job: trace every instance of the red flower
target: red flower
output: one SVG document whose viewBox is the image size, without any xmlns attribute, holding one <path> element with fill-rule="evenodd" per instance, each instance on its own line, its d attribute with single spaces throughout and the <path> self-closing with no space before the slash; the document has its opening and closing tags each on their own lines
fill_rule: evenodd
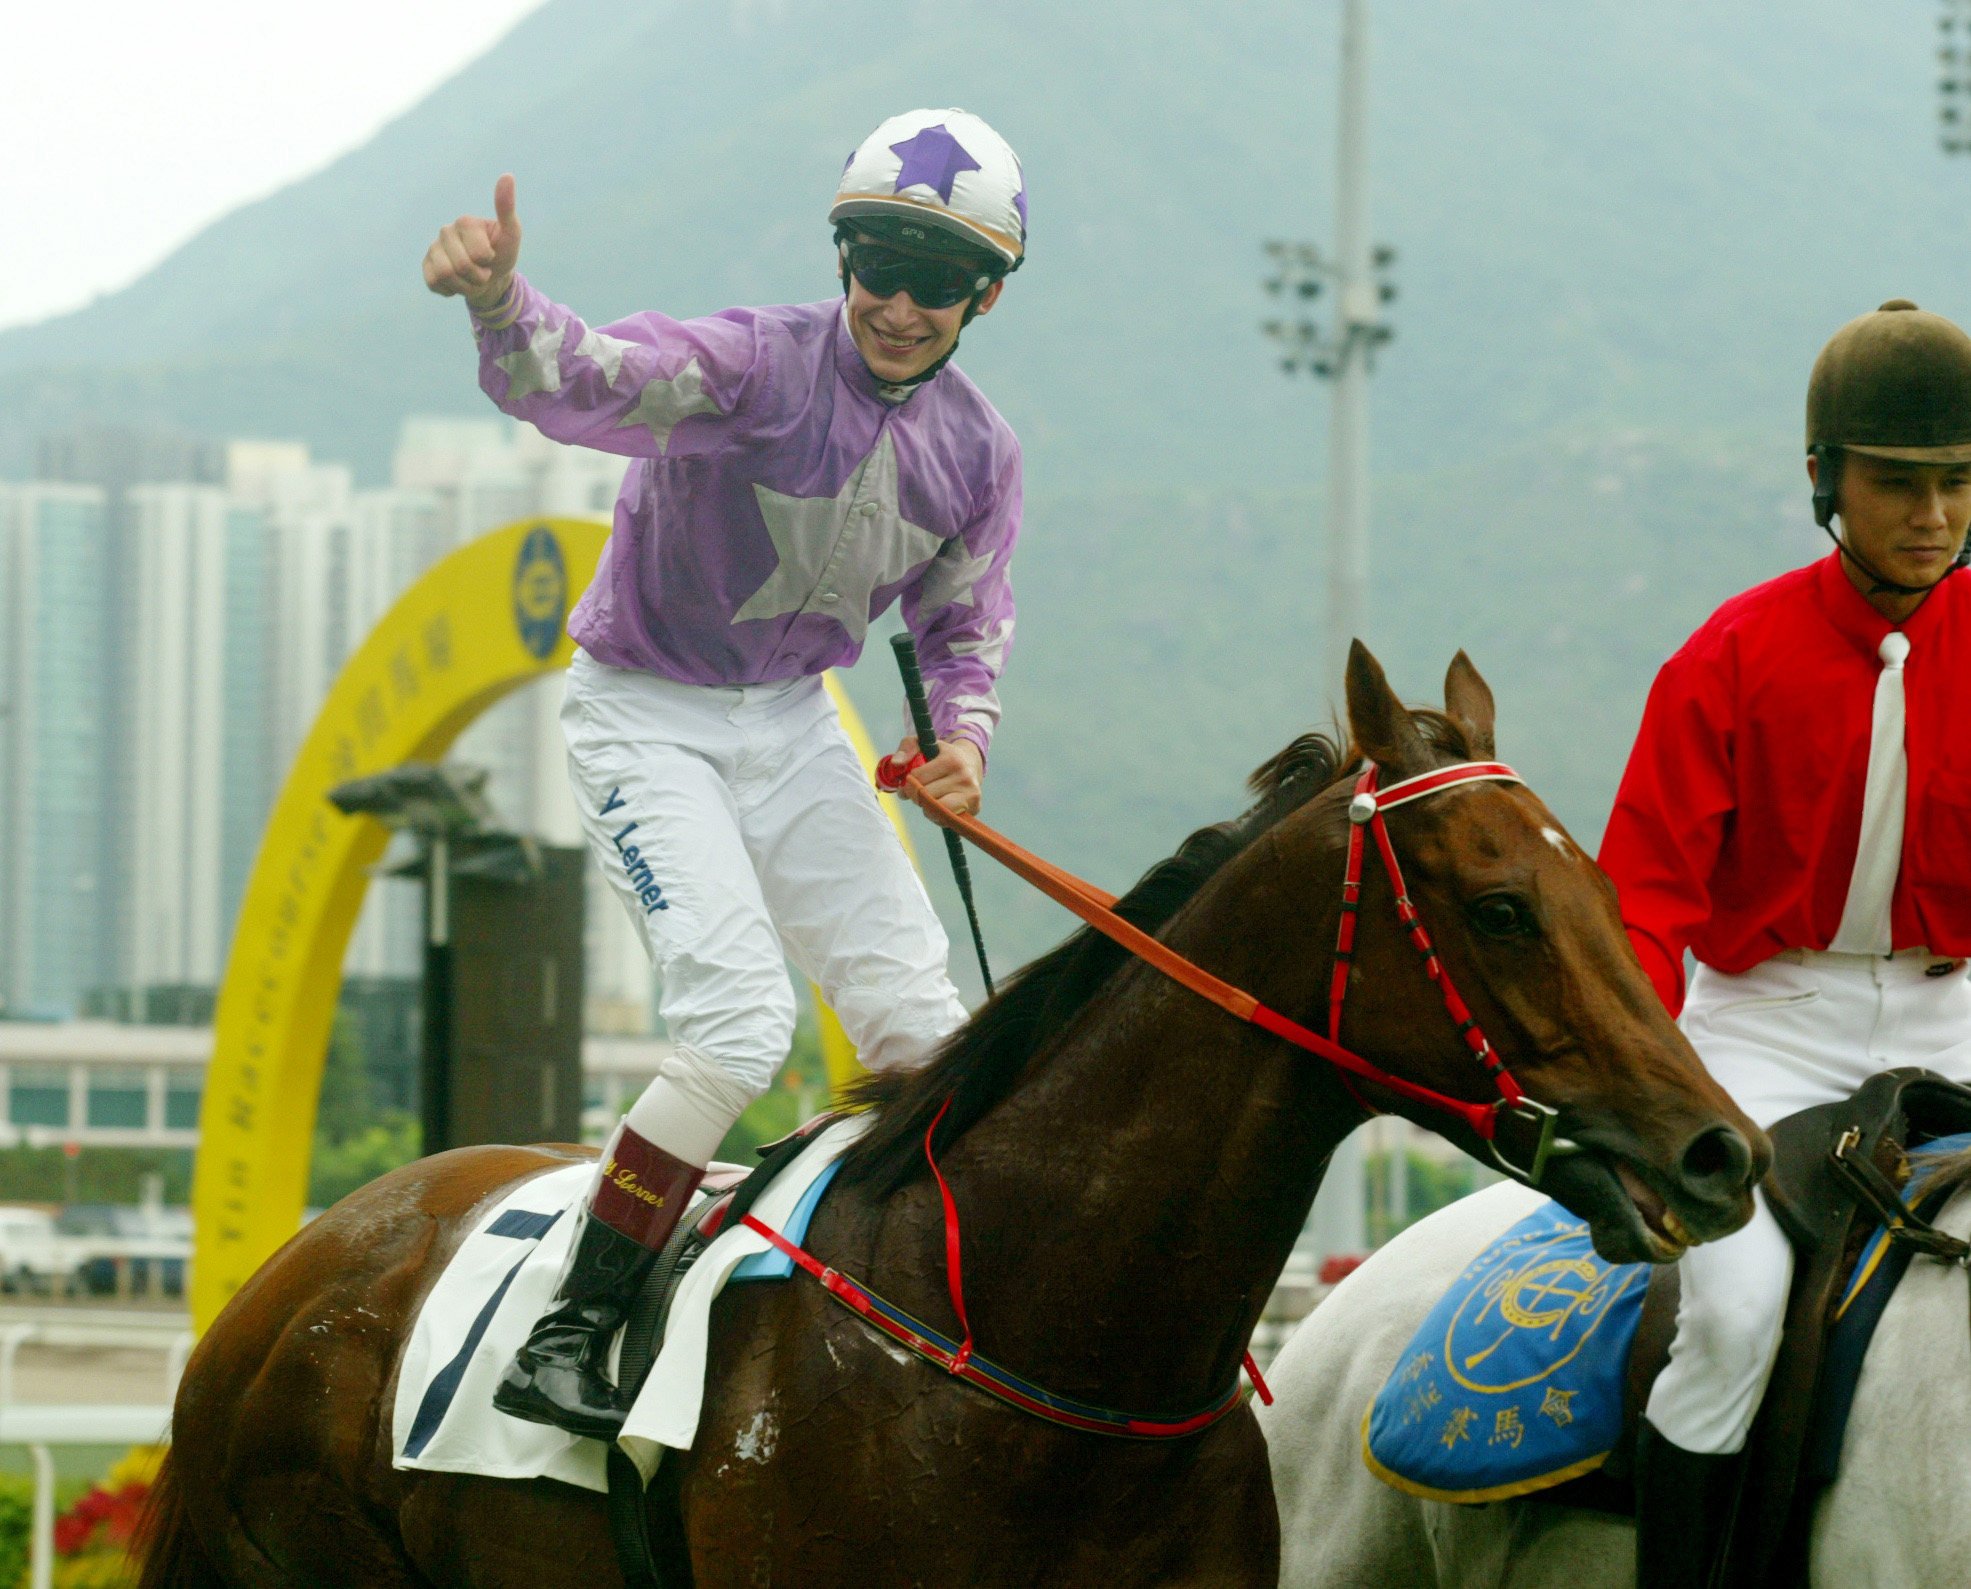
<svg viewBox="0 0 1971 1589">
<path fill-rule="evenodd" d="M 131 1482 L 113 1493 L 95 1485 L 54 1523 L 54 1544 L 59 1556 L 75 1556 L 97 1543 L 123 1546 L 131 1540 L 137 1526 L 148 1486 Z"/>
</svg>

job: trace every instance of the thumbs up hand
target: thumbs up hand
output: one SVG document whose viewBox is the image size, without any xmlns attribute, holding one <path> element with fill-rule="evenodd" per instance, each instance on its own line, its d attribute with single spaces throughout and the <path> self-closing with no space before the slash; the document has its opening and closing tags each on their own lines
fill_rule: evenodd
<svg viewBox="0 0 1971 1589">
<path fill-rule="evenodd" d="M 463 296 L 473 308 L 484 311 L 496 307 L 507 293 L 517 262 L 522 232 L 515 209 L 515 180 L 511 174 L 502 174 L 494 189 L 495 218 L 463 216 L 443 227 L 423 259 L 423 274 L 428 289 L 443 296 Z"/>
</svg>

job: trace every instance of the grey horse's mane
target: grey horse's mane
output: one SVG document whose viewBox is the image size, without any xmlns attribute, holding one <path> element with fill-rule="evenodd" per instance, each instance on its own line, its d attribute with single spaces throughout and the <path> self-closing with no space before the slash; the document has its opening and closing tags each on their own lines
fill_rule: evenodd
<svg viewBox="0 0 1971 1589">
<path fill-rule="evenodd" d="M 1934 1205 L 1939 1208 L 1971 1186 L 1971 1147 L 1949 1150 L 1937 1150 L 1918 1147 L 1911 1155 L 1913 1163 L 1934 1163 L 1935 1167 L 1920 1189 L 1926 1203 L 1938 1198 Z"/>
</svg>

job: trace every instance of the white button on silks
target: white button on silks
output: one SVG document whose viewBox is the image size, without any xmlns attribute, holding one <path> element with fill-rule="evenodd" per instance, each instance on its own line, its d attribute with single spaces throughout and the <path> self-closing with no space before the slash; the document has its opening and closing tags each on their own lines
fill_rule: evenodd
<svg viewBox="0 0 1971 1589">
<path fill-rule="evenodd" d="M 1885 666 L 1891 669 L 1902 669 L 1912 648 L 1907 637 L 1901 630 L 1893 630 L 1883 637 L 1878 649 L 1878 655 Z"/>
<path fill-rule="evenodd" d="M 831 591 L 826 591 L 821 594 L 821 600 L 825 603 L 833 603 L 839 600 L 839 596 L 837 592 Z"/>
</svg>

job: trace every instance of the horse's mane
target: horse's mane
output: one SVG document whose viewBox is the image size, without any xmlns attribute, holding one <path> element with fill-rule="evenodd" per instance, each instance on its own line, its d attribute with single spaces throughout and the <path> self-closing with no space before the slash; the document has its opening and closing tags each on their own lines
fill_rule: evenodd
<svg viewBox="0 0 1971 1589">
<path fill-rule="evenodd" d="M 1935 1168 L 1922 1184 L 1920 1191 L 1923 1201 L 1938 1200 L 1934 1206 L 1939 1210 L 1954 1197 L 1971 1185 L 1971 1148 L 1943 1152 L 1919 1147 L 1912 1155 L 1913 1159 L 1927 1158 L 1935 1162 Z"/>
<path fill-rule="evenodd" d="M 936 1136 L 940 1150 L 959 1137 L 1017 1087 L 1028 1068 L 1129 958 L 1128 951 L 1086 926 L 1005 980 L 995 995 L 920 1069 L 873 1074 L 854 1085 L 845 1102 L 877 1112 L 877 1120 L 844 1155 L 838 1179 L 887 1196 L 925 1173 L 924 1138 L 940 1108 L 950 1103 Z M 1255 802 L 1240 817 L 1193 832 L 1172 856 L 1152 867 L 1114 907 L 1117 915 L 1153 935 L 1229 861 L 1276 824 L 1364 763 L 1356 748 L 1314 731 L 1298 737 L 1253 773 L 1247 783 Z M 1427 743 L 1443 755 L 1469 760 L 1474 751 L 1463 728 L 1443 713 L 1416 708 L 1411 715 Z"/>
</svg>

